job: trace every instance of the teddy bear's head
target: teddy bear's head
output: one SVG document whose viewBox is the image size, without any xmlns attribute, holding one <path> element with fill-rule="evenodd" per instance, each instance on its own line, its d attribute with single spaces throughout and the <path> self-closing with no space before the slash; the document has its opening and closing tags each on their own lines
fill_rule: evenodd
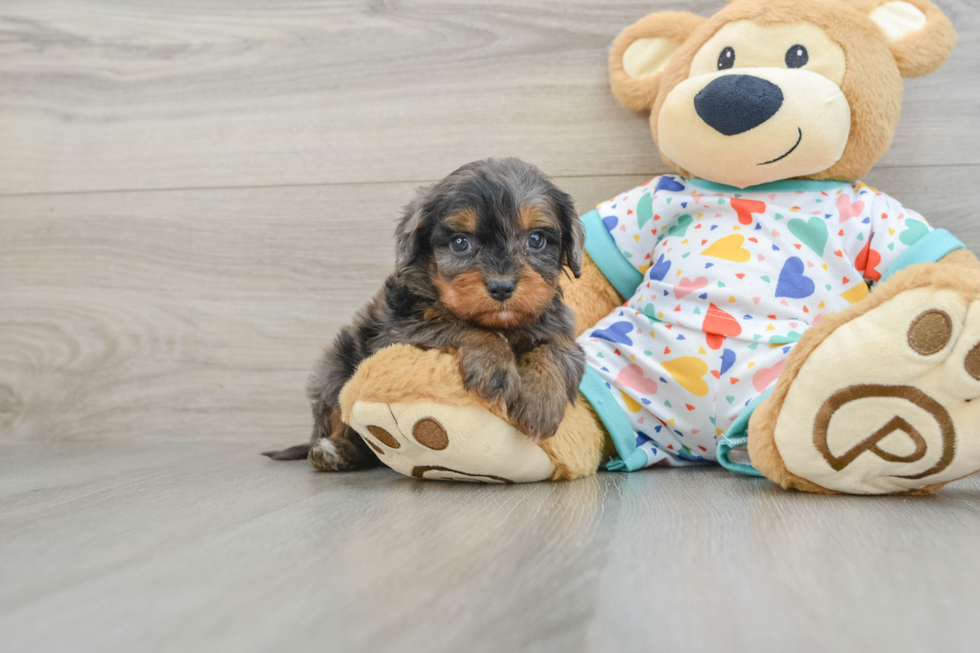
<svg viewBox="0 0 980 653">
<path fill-rule="evenodd" d="M 616 98 L 629 109 L 651 111 L 650 126 L 664 161 L 681 173 L 740 188 L 788 178 L 855 180 L 865 174 L 890 145 L 900 114 L 903 77 L 923 76 L 944 64 L 957 38 L 950 22 L 936 6 L 925 0 L 734 0 L 710 19 L 679 11 L 650 14 L 621 32 L 610 51 L 611 85 Z"/>
</svg>

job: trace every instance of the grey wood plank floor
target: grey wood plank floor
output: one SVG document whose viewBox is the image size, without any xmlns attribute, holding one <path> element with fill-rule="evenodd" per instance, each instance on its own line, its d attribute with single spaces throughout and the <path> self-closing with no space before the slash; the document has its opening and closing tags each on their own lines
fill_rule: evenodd
<svg viewBox="0 0 980 653">
<path fill-rule="evenodd" d="M 211 444 L 0 444 L 0 650 L 7 651 L 583 651 L 975 651 L 980 637 L 979 477 L 960 481 L 932 498 L 821 497 L 780 491 L 764 480 L 737 477 L 717 468 L 606 474 L 569 483 L 505 487 L 416 482 L 386 470 L 338 475 L 316 473 L 302 463 L 278 465 L 259 457 L 251 446 Z"/>
<path fill-rule="evenodd" d="M 392 224 L 416 185 L 438 179 L 466 160 L 512 154 L 538 164 L 574 196 L 581 211 L 664 170 L 649 136 L 647 118 L 617 106 L 608 89 L 604 57 L 616 32 L 648 12 L 669 9 L 714 13 L 721 0 L 497 0 L 493 3 L 439 0 L 4 0 L 0 2 L 0 651 L 410 651 L 487 650 L 976 651 L 980 640 L 980 563 L 977 556 L 980 477 L 954 483 L 933 498 L 808 497 L 715 469 L 608 474 L 567 484 L 501 488 L 413 482 L 386 470 L 339 476 L 317 474 L 303 464 L 274 464 L 256 455 L 264 447 L 300 441 L 309 428 L 302 386 L 316 352 L 374 291 L 390 267 Z M 980 185 L 980 15 L 975 0 L 938 0 L 960 32 L 960 43 L 940 73 L 907 82 L 903 118 L 891 150 L 866 179 L 980 250 L 972 191 Z"/>
</svg>

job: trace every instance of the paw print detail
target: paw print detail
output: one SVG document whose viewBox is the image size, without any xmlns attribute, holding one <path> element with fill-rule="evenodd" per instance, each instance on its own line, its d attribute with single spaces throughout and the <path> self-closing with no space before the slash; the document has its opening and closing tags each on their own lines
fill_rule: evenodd
<svg viewBox="0 0 980 653">
<path fill-rule="evenodd" d="M 446 449 L 449 443 L 448 434 L 441 424 L 436 420 L 430 417 L 426 417 L 413 424 L 412 431 L 413 436 L 418 443 L 430 449 L 438 451 Z"/>
<path fill-rule="evenodd" d="M 354 404 L 350 417 L 350 424 L 377 454 L 384 464 L 405 475 L 420 480 L 446 480 L 498 484 L 547 480 L 554 471 L 554 465 L 542 449 L 508 423 L 483 408 L 472 406 L 451 406 L 430 402 L 406 403 L 386 403 L 359 401 Z"/>
<path fill-rule="evenodd" d="M 924 287 L 904 291 L 836 328 L 813 349 L 790 386 L 775 423 L 774 442 L 789 472 L 828 489 L 851 493 L 875 494 L 923 489 L 959 478 L 980 470 L 980 401 L 971 401 L 980 396 L 980 298 L 956 290 Z"/>
<path fill-rule="evenodd" d="M 877 384 L 868 384 L 856 386 L 849 386 L 834 393 L 821 407 L 814 425 L 814 444 L 835 471 L 842 471 L 862 454 L 868 452 L 887 462 L 904 463 L 914 463 L 924 458 L 928 452 L 929 446 L 925 438 L 909 421 L 898 415 L 893 416 L 886 424 L 839 456 L 834 455 L 829 446 L 829 427 L 834 414 L 850 402 L 874 398 L 894 398 L 904 400 L 925 411 L 937 422 L 940 432 L 941 455 L 935 465 L 920 473 L 902 477 L 910 479 L 921 479 L 940 473 L 953 461 L 956 433 L 950 416 L 943 406 L 913 386 L 892 386 Z M 893 436 L 903 433 L 909 438 L 915 450 L 906 454 L 893 453 L 883 449 L 879 445 Z"/>
<path fill-rule="evenodd" d="M 936 309 L 931 309 L 922 313 L 914 319 L 907 333 L 907 339 L 910 347 L 919 354 L 926 356 L 937 353 L 944 349 L 952 337 L 953 330 L 951 317 L 944 311 Z"/>
</svg>

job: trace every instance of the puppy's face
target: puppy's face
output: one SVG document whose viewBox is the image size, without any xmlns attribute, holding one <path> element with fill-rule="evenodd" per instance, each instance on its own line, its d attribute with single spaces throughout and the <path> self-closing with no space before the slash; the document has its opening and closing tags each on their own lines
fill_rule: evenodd
<svg viewBox="0 0 980 653">
<path fill-rule="evenodd" d="M 512 328 L 535 321 L 555 298 L 562 267 L 567 265 L 577 277 L 580 271 L 583 234 L 570 197 L 558 189 L 537 169 L 515 159 L 481 161 L 462 167 L 424 194 L 416 210 L 420 215 L 416 228 L 400 237 L 409 239 L 408 266 L 423 266 L 443 304 L 459 318 L 493 329 Z"/>
<path fill-rule="evenodd" d="M 432 277 L 443 303 L 458 317 L 491 328 L 510 328 L 533 321 L 542 313 L 555 296 L 561 267 L 561 226 L 550 208 L 525 203 L 512 211 L 500 212 L 489 207 L 465 206 L 443 219 L 433 232 L 431 241 L 433 246 Z"/>
</svg>

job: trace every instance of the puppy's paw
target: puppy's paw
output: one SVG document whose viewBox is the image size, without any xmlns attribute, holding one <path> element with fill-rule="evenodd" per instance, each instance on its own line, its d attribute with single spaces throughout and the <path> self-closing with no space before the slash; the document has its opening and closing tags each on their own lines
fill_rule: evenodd
<svg viewBox="0 0 980 653">
<path fill-rule="evenodd" d="M 503 405 L 508 405 L 515 401 L 519 394 L 521 385 L 520 375 L 516 365 L 513 361 L 494 360 L 492 356 L 486 356 L 482 351 L 463 351 L 459 359 L 464 386 L 468 391 L 477 393 L 488 402 Z"/>
<path fill-rule="evenodd" d="M 568 401 L 564 394 L 548 394 L 531 390 L 521 394 L 512 402 L 508 406 L 508 415 L 513 423 L 533 440 L 538 441 L 549 438 L 556 433 L 563 418 Z"/>
<path fill-rule="evenodd" d="M 313 467 L 322 471 L 339 471 L 340 459 L 337 448 L 331 441 L 325 438 L 321 438 L 311 447 L 308 456 L 308 460 Z"/>
<path fill-rule="evenodd" d="M 331 472 L 344 471 L 351 471 L 365 468 L 372 465 L 364 464 L 363 458 L 356 449 L 353 443 L 343 439 L 335 439 L 321 438 L 311 446 L 308 456 L 308 460 L 312 466 L 318 470 Z"/>
</svg>

